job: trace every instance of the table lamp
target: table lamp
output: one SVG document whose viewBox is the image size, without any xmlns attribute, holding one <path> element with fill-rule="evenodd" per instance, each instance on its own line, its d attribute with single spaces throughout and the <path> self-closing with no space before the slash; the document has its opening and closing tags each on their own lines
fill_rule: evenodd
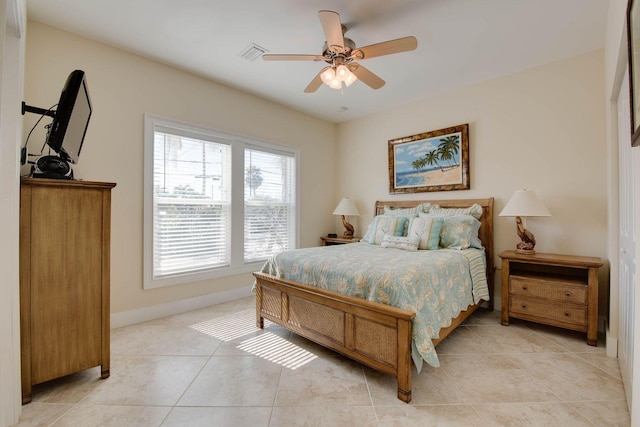
<svg viewBox="0 0 640 427">
<path fill-rule="evenodd" d="M 332 214 L 337 215 L 341 215 L 342 222 L 345 230 L 343 237 L 347 239 L 352 239 L 354 234 L 354 227 L 347 221 L 346 216 L 359 216 L 359 212 L 354 202 L 345 196 L 340 202 Z"/>
<path fill-rule="evenodd" d="M 534 249 L 536 242 L 535 237 L 530 231 L 526 229 L 526 217 L 535 217 L 552 216 L 533 190 L 517 190 L 500 213 L 499 216 L 514 216 L 516 221 L 517 233 L 521 240 L 516 246 L 515 253 L 532 255 L 536 253 Z M 524 224 L 522 219 L 524 217 Z"/>
</svg>

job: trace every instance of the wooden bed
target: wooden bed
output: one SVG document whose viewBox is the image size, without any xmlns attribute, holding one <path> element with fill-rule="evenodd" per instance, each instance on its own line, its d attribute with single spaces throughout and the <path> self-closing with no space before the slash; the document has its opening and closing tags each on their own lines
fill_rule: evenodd
<svg viewBox="0 0 640 427">
<path fill-rule="evenodd" d="M 254 273 L 256 280 L 256 319 L 258 328 L 263 328 L 265 318 L 304 337 L 397 379 L 397 397 L 404 402 L 411 402 L 412 373 L 411 345 L 413 312 L 274 277 L 266 274 Z M 487 278 L 490 296 L 489 308 L 493 310 L 493 198 L 483 199 L 399 201 L 378 201 L 375 205 L 375 215 L 383 214 L 385 206 L 396 208 L 410 208 L 426 202 L 452 208 L 468 207 L 476 202 L 483 207 L 479 236 L 486 251 L 487 267 Z M 478 304 L 469 307 L 453 320 L 451 326 L 440 330 L 440 338 L 432 341 L 436 345 L 448 335 L 482 304 Z"/>
</svg>

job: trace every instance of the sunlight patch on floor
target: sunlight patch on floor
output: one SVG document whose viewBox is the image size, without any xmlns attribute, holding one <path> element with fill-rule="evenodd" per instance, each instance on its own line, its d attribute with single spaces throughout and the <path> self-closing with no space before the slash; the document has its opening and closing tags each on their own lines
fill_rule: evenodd
<svg viewBox="0 0 640 427">
<path fill-rule="evenodd" d="M 241 342 L 237 348 L 290 369 L 294 370 L 317 358 L 316 355 L 302 348 L 271 332 L 265 332 Z M 235 340 L 249 334 L 253 334 L 261 330 L 255 326 L 255 310 L 247 310 L 246 311 L 215 318 L 189 326 L 192 329 L 217 339 L 227 342 Z M 274 323 L 264 319 L 265 328 Z"/>
<path fill-rule="evenodd" d="M 236 313 L 229 315 L 215 318 L 199 323 L 191 325 L 190 328 L 223 341 L 228 342 L 259 330 L 256 326 L 255 314 L 255 310 L 245 310 L 247 311 Z M 265 322 L 265 328 L 272 322 Z"/>
<path fill-rule="evenodd" d="M 268 332 L 242 342 L 237 348 L 290 369 L 294 370 L 310 362 L 318 357 L 314 354 L 300 347 L 273 333 Z"/>
</svg>

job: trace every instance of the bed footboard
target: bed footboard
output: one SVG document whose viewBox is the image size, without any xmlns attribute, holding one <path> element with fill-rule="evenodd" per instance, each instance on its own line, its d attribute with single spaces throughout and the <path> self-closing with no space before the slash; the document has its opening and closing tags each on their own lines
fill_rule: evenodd
<svg viewBox="0 0 640 427">
<path fill-rule="evenodd" d="M 263 328 L 265 318 L 302 336 L 381 372 L 391 375 L 397 379 L 397 396 L 401 401 L 411 402 L 412 373 L 411 348 L 412 323 L 415 313 L 390 306 L 340 294 L 255 272 L 256 282 L 256 317 L 257 327 Z"/>
</svg>

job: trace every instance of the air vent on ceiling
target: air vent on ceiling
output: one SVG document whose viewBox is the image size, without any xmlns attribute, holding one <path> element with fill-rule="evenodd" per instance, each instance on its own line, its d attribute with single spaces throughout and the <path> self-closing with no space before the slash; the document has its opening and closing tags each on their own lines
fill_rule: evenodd
<svg viewBox="0 0 640 427">
<path fill-rule="evenodd" d="M 239 54 L 239 56 L 247 60 L 252 62 L 261 57 L 264 53 L 268 52 L 268 50 L 253 43 L 252 43 L 242 51 Z"/>
</svg>

